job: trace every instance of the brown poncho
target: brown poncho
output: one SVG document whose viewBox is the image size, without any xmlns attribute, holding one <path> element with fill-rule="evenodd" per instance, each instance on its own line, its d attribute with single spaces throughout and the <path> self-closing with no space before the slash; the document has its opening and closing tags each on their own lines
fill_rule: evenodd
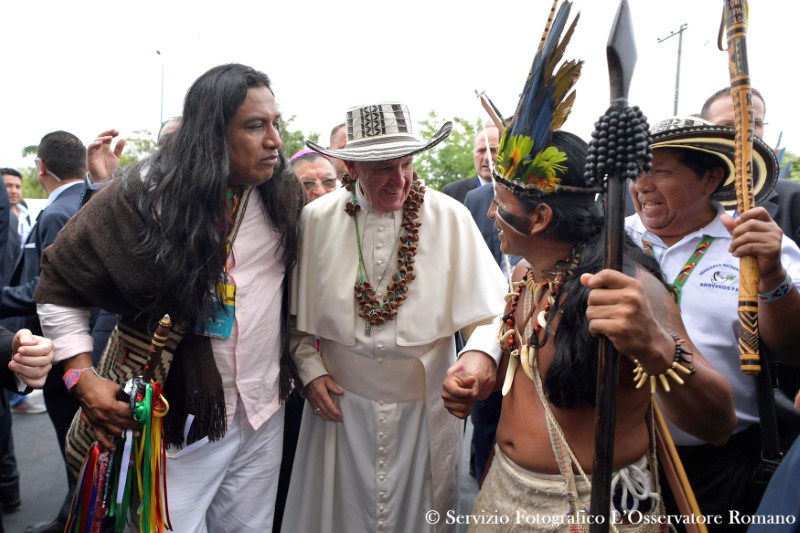
<svg viewBox="0 0 800 533">
<path fill-rule="evenodd" d="M 145 220 L 135 205 L 136 190 L 144 185 L 137 179 L 126 181 L 119 179 L 97 193 L 64 227 L 53 244 L 45 250 L 41 264 L 41 275 L 35 295 L 36 302 L 73 307 L 98 307 L 117 314 L 120 322 L 103 355 L 99 371 L 118 382 L 143 373 L 142 347 L 146 351 L 148 340 L 160 316 L 141 316 L 140 310 L 146 307 L 155 290 L 151 280 L 158 274 L 147 260 L 131 252 L 140 241 Z M 162 362 L 156 370 L 156 379 L 165 384 L 165 395 L 170 403 L 170 409 L 165 421 L 165 437 L 168 444 L 182 447 L 184 423 L 188 412 L 196 416 L 186 444 L 207 436 L 213 441 L 222 437 L 226 430 L 224 395 L 209 338 L 191 333 L 192 329 L 177 318 L 176 325 L 162 357 Z M 283 339 L 281 359 L 281 398 L 287 397 L 291 384 L 291 364 L 288 354 L 288 339 Z M 284 289 L 283 315 L 289 312 Z"/>
</svg>

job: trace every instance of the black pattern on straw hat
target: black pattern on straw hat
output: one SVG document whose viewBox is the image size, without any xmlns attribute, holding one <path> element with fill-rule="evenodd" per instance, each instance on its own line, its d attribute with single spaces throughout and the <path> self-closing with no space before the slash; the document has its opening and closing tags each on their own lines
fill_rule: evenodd
<svg viewBox="0 0 800 533">
<path fill-rule="evenodd" d="M 721 184 L 711 197 L 718 201 L 727 209 L 736 209 L 734 148 L 735 128 L 728 126 L 716 125 L 702 119 L 691 117 L 672 117 L 656 123 L 651 129 L 652 149 L 656 150 L 661 148 L 688 149 L 708 153 L 720 159 L 725 173 Z M 752 187 L 755 203 L 759 204 L 773 189 L 778 178 L 778 163 L 773 151 L 761 138 L 753 136 L 752 165 L 753 182 Z"/>
<path fill-rule="evenodd" d="M 348 110 L 346 117 L 347 141 L 345 148 L 335 150 L 323 148 L 312 141 L 305 141 L 308 147 L 327 156 L 349 161 L 363 162 L 368 161 L 383 161 L 401 158 L 428 150 L 446 138 L 451 132 L 452 122 L 446 122 L 435 135 L 426 141 L 414 135 L 410 115 L 406 105 L 395 102 L 355 107 Z"/>
</svg>

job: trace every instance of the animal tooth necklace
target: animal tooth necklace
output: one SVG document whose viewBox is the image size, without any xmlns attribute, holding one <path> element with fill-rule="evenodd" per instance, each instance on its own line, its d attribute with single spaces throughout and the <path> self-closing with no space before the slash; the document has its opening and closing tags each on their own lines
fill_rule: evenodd
<svg viewBox="0 0 800 533">
<path fill-rule="evenodd" d="M 550 310 L 557 301 L 565 279 L 572 276 L 580 258 L 580 252 L 576 251 L 572 256 L 565 259 L 561 262 L 565 267 L 557 272 L 553 280 L 535 281 L 530 267 L 520 282 L 514 282 L 512 292 L 506 297 L 510 302 L 509 312 L 501 318 L 504 330 L 499 338 L 502 348 L 509 351 L 509 362 L 502 394 L 507 394 L 511 387 L 517 366 L 521 364 L 525 373 L 530 379 L 534 379 L 534 362 L 538 356 L 539 349 L 546 344 L 548 336 L 547 328 L 551 319 Z M 522 309 L 524 320 L 521 326 L 515 329 L 517 303 L 524 287 L 525 291 Z M 546 302 L 537 316 L 535 321 L 531 321 L 534 312 L 539 306 L 544 295 L 549 289 L 549 294 Z M 544 337 L 540 341 L 540 332 L 545 329 Z M 515 343 L 519 343 L 520 349 L 512 349 Z M 521 337 L 519 331 L 523 331 Z"/>
</svg>

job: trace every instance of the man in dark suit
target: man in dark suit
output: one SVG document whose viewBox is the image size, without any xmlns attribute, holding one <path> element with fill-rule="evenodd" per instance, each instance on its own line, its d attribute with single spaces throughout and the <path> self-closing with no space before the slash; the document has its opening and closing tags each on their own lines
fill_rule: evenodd
<svg viewBox="0 0 800 533">
<path fill-rule="evenodd" d="M 494 195 L 492 183 L 492 170 L 496 161 L 499 142 L 499 130 L 493 126 L 480 131 L 475 138 L 473 155 L 477 176 L 450 183 L 443 188 L 443 192 L 461 201 L 470 211 L 486 243 L 498 264 L 505 271 L 506 266 L 500 247 L 497 228 L 486 215 Z M 481 480 L 493 442 L 500 413 L 502 398 L 501 392 L 494 392 L 486 399 L 474 403 L 471 415 L 473 430 L 470 459 L 470 472 L 476 479 Z"/>
<path fill-rule="evenodd" d="M 78 138 L 68 132 L 58 131 L 46 135 L 42 140 L 37 151 L 36 168 L 39 182 L 48 193 L 48 205 L 41 212 L 23 247 L 23 252 L 16 262 L 8 284 L 3 290 L 0 299 L 0 318 L 16 317 L 20 327 L 27 327 L 38 334 L 40 330 L 36 313 L 36 304 L 33 297 L 40 272 L 40 259 L 44 249 L 52 243 L 60 230 L 79 209 L 81 195 L 84 189 L 83 181 L 86 170 L 86 149 Z"/>
<path fill-rule="evenodd" d="M 36 311 L 36 303 L 33 298 L 40 274 L 40 260 L 44 249 L 52 243 L 63 226 L 79 210 L 84 189 L 84 177 L 86 173 L 86 148 L 76 136 L 64 131 L 56 131 L 43 136 L 37 150 L 36 169 L 39 182 L 48 193 L 48 204 L 40 214 L 25 243 L 22 254 L 16 264 L 8 286 L 4 288 L 0 297 L 0 318 L 14 317 L 15 329 L 28 328 L 35 334 L 42 334 Z M 67 392 L 62 379 L 63 371 L 61 365 L 55 365 L 43 386 L 45 403 L 63 455 L 66 434 L 73 417 L 79 406 L 77 400 Z M 58 518 L 50 522 L 30 527 L 25 531 L 63 531 L 66 520 L 75 479 L 68 479 L 70 493 L 65 500 Z"/>
<path fill-rule="evenodd" d="M 473 154 L 476 176 L 448 183 L 442 188 L 442 192 L 454 198 L 463 204 L 466 196 L 468 192 L 481 186 L 486 184 L 491 185 L 492 180 L 491 171 L 492 166 L 497 156 L 497 150 L 499 143 L 499 133 L 497 128 L 492 126 L 480 131 L 475 138 Z"/>
<path fill-rule="evenodd" d="M 479 481 L 482 479 L 494 439 L 499 419 L 502 401 L 502 394 L 496 391 L 484 400 L 476 401 L 473 405 L 471 416 L 473 427 L 470 461 L 470 474 Z M 464 203 L 471 213 L 487 245 L 498 263 L 505 273 L 506 267 L 498 236 L 498 231 L 493 221 L 488 218 L 487 212 L 494 196 L 493 186 L 489 184 L 467 192 Z"/>
<path fill-rule="evenodd" d="M 0 390 L 0 513 L 14 512 L 21 505 L 19 486 L 19 475 L 13 450 L 13 440 L 11 436 L 12 419 L 9 402 L 9 393 Z M 10 209 L 9 198 L 5 187 L 0 187 L 0 258 L 16 257 L 12 253 L 18 251 L 19 241 L 13 242 L 12 233 L 17 235 L 16 224 L 12 222 L 15 218 Z M 10 276 L 14 265 L 5 260 L 0 263 L 0 279 L 5 286 Z M 8 384 L 4 387 L 13 391 L 13 385 Z M 3 371 L 4 386 L 6 377 L 12 378 Z"/>
<path fill-rule="evenodd" d="M 4 242 L 5 252 L 0 256 L 4 261 L 2 276 L 2 286 L 6 286 L 21 249 L 23 232 L 27 233 L 24 228 L 30 229 L 30 221 L 27 211 L 21 204 L 22 176 L 17 170 L 10 168 L 2 168 L 0 171 L 7 190 L 3 193 L 6 198 L 5 203 L 8 207 L 4 208 L 8 218 L 8 227 L 1 231 L 9 236 L 5 244 Z"/>
<path fill-rule="evenodd" d="M 14 333 L 0 326 L 0 386 L 11 392 L 20 392 L 20 386 L 39 387 L 43 385 L 53 359 L 53 346 L 50 340 L 32 336 L 29 331 L 25 330 Z M 11 414 L 6 395 L 0 391 L 0 456 L 4 462 L 0 468 L 0 509 L 3 513 L 17 510 L 21 503 L 19 489 L 19 478 L 13 451 L 13 442 L 11 436 Z M 16 231 L 16 226 L 10 227 L 10 205 L 6 189 L 0 186 L 0 257 L 4 257 L 8 246 L 19 246 L 2 237 Z M 0 263 L 0 278 L 5 285 L 12 272 Z M 14 353 L 20 353 L 21 358 L 14 359 Z M 20 350 L 21 345 L 34 347 Z M 0 520 L 0 532 L 4 531 Z"/>
<path fill-rule="evenodd" d="M 482 184 L 478 176 L 473 176 L 471 177 L 459 180 L 448 183 L 442 188 L 442 192 L 463 203 L 466 196 L 469 192 L 477 188 Z"/>
<path fill-rule="evenodd" d="M 34 387 L 42 387 L 50 369 L 54 356 L 52 340 L 32 335 L 27 329 L 13 333 L 0 325 L 0 386 L 8 391 L 27 394 Z M 14 461 L 14 473 L 16 477 L 11 479 L 11 486 L 5 478 L 0 492 L 3 513 L 15 511 L 22 504 L 19 496 L 18 475 Z M 0 449 L 8 449 L 11 443 L 11 421 L 9 408 L 4 399 L 0 404 Z M 1 518 L 0 520 L 0 533 L 4 531 Z M 4 391 L 0 391 L 0 397 L 5 397 Z"/>
<path fill-rule="evenodd" d="M 15 245 L 19 246 L 19 240 L 14 241 L 11 235 L 13 233 L 18 236 L 17 229 L 12 223 L 13 219 L 8 195 L 5 187 L 0 187 L 0 258 L 15 257 L 15 251 L 9 251 L 8 248 Z M 9 281 L 14 264 L 9 265 L 6 261 L 0 261 L 0 282 L 4 287 Z M 2 237 L 7 235 L 7 238 Z"/>
<path fill-rule="evenodd" d="M 800 246 L 800 183 L 786 179 L 780 179 L 776 184 L 773 190 L 763 201 L 760 206 L 765 208 L 770 215 L 781 228 L 786 236 L 787 236 Z"/>
<path fill-rule="evenodd" d="M 491 184 L 479 187 L 468 192 L 464 200 L 464 205 L 468 208 L 474 219 L 486 243 L 498 263 L 505 272 L 505 266 L 498 236 L 498 231 L 493 222 L 487 215 L 488 210 L 491 205 L 494 195 L 494 191 Z"/>
</svg>

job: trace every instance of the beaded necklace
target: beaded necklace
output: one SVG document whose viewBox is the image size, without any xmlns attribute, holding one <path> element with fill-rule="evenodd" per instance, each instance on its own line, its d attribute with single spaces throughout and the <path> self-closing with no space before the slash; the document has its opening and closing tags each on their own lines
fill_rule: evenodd
<svg viewBox="0 0 800 533">
<path fill-rule="evenodd" d="M 403 215 L 397 250 L 397 261 L 398 271 L 392 277 L 382 301 L 378 301 L 375 290 L 366 273 L 363 257 L 360 232 L 357 213 L 361 210 L 354 187 L 355 181 L 345 174 L 342 181 L 351 193 L 351 200 L 345 205 L 345 210 L 354 220 L 358 254 L 358 278 L 354 287 L 356 300 L 358 304 L 358 316 L 365 319 L 365 334 L 370 335 L 372 325 L 381 325 L 397 316 L 397 311 L 407 296 L 408 286 L 415 278 L 413 267 L 419 236 L 419 210 L 424 199 L 425 189 L 415 174 L 409 194 L 403 205 Z M 378 286 L 385 276 L 385 272 L 378 280 Z"/>
<path fill-rule="evenodd" d="M 565 279 L 572 276 L 580 258 L 580 252 L 576 251 L 573 255 L 560 262 L 565 267 L 557 272 L 553 280 L 535 281 L 530 266 L 521 281 L 513 283 L 512 290 L 506 297 L 510 304 L 508 312 L 502 317 L 503 329 L 499 338 L 502 349 L 510 351 L 508 367 L 502 391 L 505 396 L 511 387 L 517 366 L 521 363 L 525 373 L 530 379 L 534 380 L 534 362 L 538 356 L 539 349 L 546 344 L 548 336 L 548 327 L 551 319 L 550 310 L 557 301 Z M 519 328 L 515 328 L 517 303 L 524 287 L 526 290 L 522 308 L 524 320 Z M 533 314 L 538 307 L 543 296 L 549 288 L 550 293 L 546 302 L 534 322 L 530 322 Z M 544 337 L 540 339 L 540 332 L 545 329 Z M 519 345 L 520 349 L 513 349 L 515 344 Z"/>
</svg>

